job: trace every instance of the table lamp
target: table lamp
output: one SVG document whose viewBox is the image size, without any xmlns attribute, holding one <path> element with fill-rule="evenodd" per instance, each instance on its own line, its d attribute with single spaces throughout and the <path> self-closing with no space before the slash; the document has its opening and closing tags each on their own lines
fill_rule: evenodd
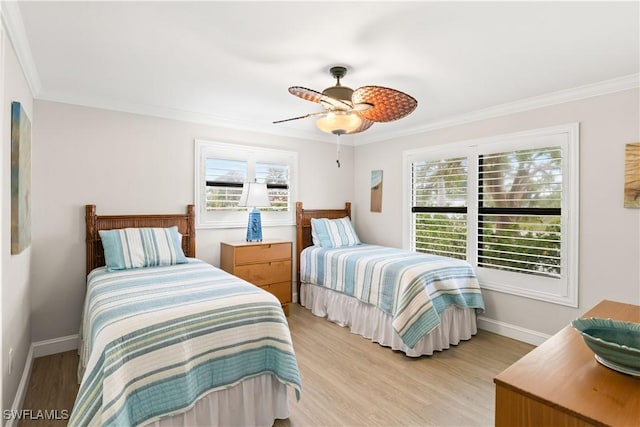
<svg viewBox="0 0 640 427">
<path fill-rule="evenodd" d="M 243 186 L 242 194 L 238 203 L 238 207 L 253 207 L 253 210 L 249 214 L 246 241 L 262 241 L 262 237 L 261 216 L 259 207 L 270 207 L 271 205 L 268 195 L 267 185 L 263 183 L 251 182 L 245 182 Z"/>
</svg>

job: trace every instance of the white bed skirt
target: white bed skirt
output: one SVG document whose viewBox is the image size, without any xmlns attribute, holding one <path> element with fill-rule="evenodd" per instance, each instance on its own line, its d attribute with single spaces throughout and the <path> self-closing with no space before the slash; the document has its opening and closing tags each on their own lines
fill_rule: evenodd
<svg viewBox="0 0 640 427">
<path fill-rule="evenodd" d="M 287 395 L 287 386 L 270 374 L 266 374 L 257 377 L 248 379 L 228 389 L 210 392 L 198 400 L 192 408 L 186 412 L 163 418 L 146 425 L 155 427 L 196 426 L 272 426 L 275 419 L 285 419 L 290 416 Z"/>
<path fill-rule="evenodd" d="M 391 316 L 385 313 L 375 306 L 364 303 L 355 298 L 327 288 L 307 283 L 302 283 L 300 290 L 301 295 L 300 300 L 302 306 L 310 309 L 314 315 L 327 318 L 331 321 L 341 326 L 348 326 L 353 333 L 360 335 L 384 346 L 401 351 L 411 357 L 418 357 L 424 355 L 431 355 L 435 351 L 440 351 L 457 344 L 462 340 L 467 340 L 477 333 L 476 312 L 474 308 L 459 308 L 455 306 L 448 307 L 444 312 L 440 314 L 441 324 L 426 336 L 417 342 L 414 348 L 410 348 L 404 344 L 399 335 L 393 330 Z"/>
</svg>

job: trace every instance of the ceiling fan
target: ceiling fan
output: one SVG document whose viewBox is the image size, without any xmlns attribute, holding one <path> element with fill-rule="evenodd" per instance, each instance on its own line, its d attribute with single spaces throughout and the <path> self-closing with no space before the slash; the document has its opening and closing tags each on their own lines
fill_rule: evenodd
<svg viewBox="0 0 640 427">
<path fill-rule="evenodd" d="M 416 99 L 398 90 L 379 86 L 364 86 L 354 90 L 341 84 L 341 80 L 346 74 L 348 68 L 341 66 L 330 67 L 329 73 L 336 79 L 336 84 L 320 92 L 300 86 L 293 86 L 288 89 L 290 93 L 305 100 L 321 104 L 325 110 L 292 118 L 272 122 L 279 123 L 318 116 L 322 117 L 316 123 L 321 130 L 338 135 L 359 133 L 367 129 L 377 122 L 390 122 L 404 117 L 412 112 L 417 106 Z"/>
</svg>

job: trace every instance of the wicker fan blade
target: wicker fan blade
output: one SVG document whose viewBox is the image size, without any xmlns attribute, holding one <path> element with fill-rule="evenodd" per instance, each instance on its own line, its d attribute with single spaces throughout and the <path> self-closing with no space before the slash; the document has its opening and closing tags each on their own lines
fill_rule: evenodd
<svg viewBox="0 0 640 427">
<path fill-rule="evenodd" d="M 318 103 L 322 103 L 325 108 L 330 109 L 336 109 L 343 110 L 350 109 L 353 107 L 351 105 L 341 100 L 333 98 L 322 93 L 314 90 L 299 86 L 295 86 L 288 89 L 290 93 L 296 96 L 305 100 Z"/>
<path fill-rule="evenodd" d="M 288 90 L 291 94 L 308 101 L 319 103 L 324 96 L 321 92 L 318 92 L 314 90 L 303 87 L 298 86 L 292 86 Z"/>
<path fill-rule="evenodd" d="M 296 120 L 303 119 L 315 116 L 327 114 L 326 113 L 325 111 L 320 111 L 322 112 L 310 113 L 300 116 L 271 122 L 274 124 L 281 123 Z"/>
<path fill-rule="evenodd" d="M 414 111 L 417 106 L 417 101 L 412 97 L 398 90 L 377 86 L 365 86 L 355 90 L 352 97 L 352 102 L 355 104 L 365 103 L 373 105 L 372 107 L 358 113 L 364 118 L 374 122 L 388 122 L 402 118 Z"/>
</svg>

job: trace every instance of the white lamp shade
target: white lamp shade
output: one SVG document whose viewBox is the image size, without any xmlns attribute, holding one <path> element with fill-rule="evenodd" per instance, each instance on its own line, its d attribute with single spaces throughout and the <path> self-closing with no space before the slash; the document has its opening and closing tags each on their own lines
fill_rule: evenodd
<svg viewBox="0 0 640 427">
<path fill-rule="evenodd" d="M 359 128 L 362 123 L 362 120 L 358 114 L 338 111 L 328 113 L 325 117 L 320 118 L 316 123 L 317 127 L 321 130 L 328 133 L 349 133 Z"/>
<path fill-rule="evenodd" d="M 267 185 L 263 183 L 249 182 L 244 182 L 242 193 L 237 206 L 244 207 L 270 207 L 271 205 L 270 201 L 269 201 Z"/>
</svg>

